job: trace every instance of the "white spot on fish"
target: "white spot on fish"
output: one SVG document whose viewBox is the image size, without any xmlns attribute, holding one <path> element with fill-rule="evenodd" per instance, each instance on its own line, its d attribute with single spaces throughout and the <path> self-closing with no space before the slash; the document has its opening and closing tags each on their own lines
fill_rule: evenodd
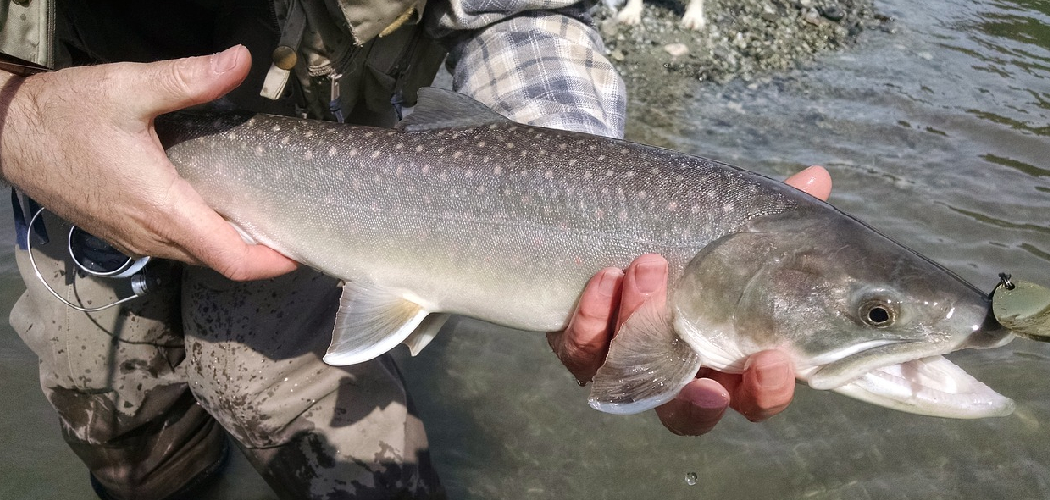
<svg viewBox="0 0 1050 500">
<path fill-rule="evenodd" d="M 309 150 L 304 153 L 304 159 L 309 161 L 314 159 L 314 155 L 313 151 Z"/>
<path fill-rule="evenodd" d="M 308 130 L 304 133 L 304 137 L 308 139 L 313 137 L 314 133 L 312 130 Z"/>
<path fill-rule="evenodd" d="M 354 157 L 356 156 L 360 153 L 359 152 L 358 148 L 353 148 L 346 154 L 350 157 Z M 329 156 L 334 156 L 335 154 L 335 149 L 334 147 L 329 150 Z"/>
<path fill-rule="evenodd" d="M 503 170 L 501 166 L 497 165 L 494 169 L 493 171 L 494 175 L 498 176 L 502 174 Z M 486 159 L 487 161 L 487 156 Z"/>
<path fill-rule="evenodd" d="M 587 180 L 591 179 L 593 176 L 593 175 L 592 171 L 588 170 L 583 173 L 583 176 L 586 181 Z"/>
<path fill-rule="evenodd" d="M 264 156 L 265 154 L 265 149 L 260 145 L 259 145 L 254 148 L 254 152 L 256 156 Z"/>
<path fill-rule="evenodd" d="M 335 146 L 331 146 L 328 151 L 328 155 L 329 157 L 333 157 L 337 154 L 337 150 Z"/>
<path fill-rule="evenodd" d="M 399 150 L 403 149 L 404 145 L 400 143 L 396 144 L 395 144 L 394 148 L 395 150 Z"/>
<path fill-rule="evenodd" d="M 454 159 L 458 159 L 462 157 L 465 154 L 461 151 L 455 151 L 452 156 Z"/>
<path fill-rule="evenodd" d="M 671 201 L 667 206 L 667 210 L 673 212 L 677 211 L 678 207 L 678 203 Z"/>
<path fill-rule="evenodd" d="M 417 145 L 415 149 L 416 152 L 421 152 L 424 150 L 424 146 L 422 145 Z"/>
<path fill-rule="evenodd" d="M 488 144 L 484 141 L 480 141 L 477 143 L 477 147 L 482 148 L 486 147 L 487 145 Z"/>
<path fill-rule="evenodd" d="M 636 174 L 633 170 L 629 170 L 623 175 L 628 178 L 633 178 Z"/>
<path fill-rule="evenodd" d="M 421 168 L 420 170 L 422 174 L 428 174 L 431 168 L 430 165 L 424 164 Z"/>
<path fill-rule="evenodd" d="M 516 145 L 512 142 L 508 142 L 504 144 L 507 149 L 513 149 L 515 146 Z"/>
<path fill-rule="evenodd" d="M 288 145 L 290 141 L 289 137 L 285 136 L 286 137 L 282 137 L 280 141 L 279 141 L 281 145 Z"/>
<path fill-rule="evenodd" d="M 646 199 L 647 197 L 647 192 L 643 190 L 641 191 L 639 191 L 636 195 L 638 199 Z"/>
<path fill-rule="evenodd" d="M 371 138 L 374 134 L 374 132 L 372 131 L 366 131 L 363 135 L 364 138 Z"/>
<path fill-rule="evenodd" d="M 553 179 L 554 175 L 553 171 L 548 169 L 548 170 L 545 171 L 544 176 L 547 180 Z"/>
<path fill-rule="evenodd" d="M 479 186 L 478 191 L 477 189 L 478 194 L 484 194 L 486 191 L 486 187 L 484 186 Z"/>
<path fill-rule="evenodd" d="M 381 155 L 381 151 L 377 150 L 372 153 L 371 158 L 374 159 L 378 158 Z"/>
</svg>

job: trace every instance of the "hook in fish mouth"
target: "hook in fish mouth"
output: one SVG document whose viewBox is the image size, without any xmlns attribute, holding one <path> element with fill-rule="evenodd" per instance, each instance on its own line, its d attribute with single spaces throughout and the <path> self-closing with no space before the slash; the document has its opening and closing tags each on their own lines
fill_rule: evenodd
<svg viewBox="0 0 1050 500">
<path fill-rule="evenodd" d="M 860 400 L 910 413 L 951 418 L 970 419 L 1010 415 L 1016 406 L 1012 400 L 1001 395 L 942 356 L 936 355 L 872 369 L 846 384 L 832 390 Z"/>
</svg>

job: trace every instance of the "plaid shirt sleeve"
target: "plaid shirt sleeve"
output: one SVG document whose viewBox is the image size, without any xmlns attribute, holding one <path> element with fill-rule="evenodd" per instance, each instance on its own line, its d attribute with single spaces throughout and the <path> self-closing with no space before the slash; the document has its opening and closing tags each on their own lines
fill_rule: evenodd
<svg viewBox="0 0 1050 500">
<path fill-rule="evenodd" d="M 586 6 L 571 0 L 450 0 L 428 4 L 428 8 L 436 7 L 437 15 L 432 18 L 432 33 L 445 39 L 449 45 L 449 69 L 453 76 L 453 88 L 478 100 L 504 116 L 522 123 L 620 138 L 623 134 L 626 111 L 626 90 L 622 79 L 605 56 L 605 48 L 587 13 Z"/>
</svg>

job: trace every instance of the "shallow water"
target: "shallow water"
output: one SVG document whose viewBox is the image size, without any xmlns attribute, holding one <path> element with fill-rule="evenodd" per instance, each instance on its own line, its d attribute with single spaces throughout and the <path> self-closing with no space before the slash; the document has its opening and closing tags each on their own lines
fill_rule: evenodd
<svg viewBox="0 0 1050 500">
<path fill-rule="evenodd" d="M 1003 349 L 957 353 L 952 360 L 1019 404 L 1014 416 L 976 421 L 958 421 L 908 415 L 802 387 L 785 413 L 760 425 L 729 414 L 715 431 L 701 438 L 681 438 L 664 431 L 652 413 L 620 418 L 589 410 L 581 390 L 550 353 L 543 337 L 491 327 L 471 320 L 459 320 L 418 357 L 402 360 L 419 408 L 427 421 L 434 455 L 452 498 L 819 498 L 823 499 L 1050 498 L 1050 441 L 1041 421 L 1050 418 L 1050 346 L 1020 339 Z M 694 101 L 667 112 L 676 118 L 674 127 L 645 123 L 645 114 L 634 108 L 629 138 L 708 156 L 781 178 L 813 162 L 827 166 L 836 184 L 830 201 L 990 291 L 999 271 L 1050 284 L 1050 0 L 917 2 L 890 0 L 877 3 L 881 12 L 896 18 L 896 33 L 868 32 L 857 49 L 822 58 L 801 71 L 753 85 L 698 86 Z M 90 499 L 85 470 L 60 440 L 55 419 L 36 386 L 36 361 L 6 325 L 0 336 L 0 391 L 7 403 L 0 410 L 0 498 Z M 264 487 L 239 460 L 215 498 L 270 498 Z M 10 252 L 0 252 L 0 310 L 7 312 L 20 291 Z"/>
</svg>

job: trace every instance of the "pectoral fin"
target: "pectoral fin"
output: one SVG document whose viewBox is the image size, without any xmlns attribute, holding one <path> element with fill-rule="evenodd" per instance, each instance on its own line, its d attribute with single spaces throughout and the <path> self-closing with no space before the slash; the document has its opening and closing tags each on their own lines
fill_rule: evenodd
<svg viewBox="0 0 1050 500">
<path fill-rule="evenodd" d="M 399 343 L 408 339 L 430 313 L 421 306 L 391 291 L 376 287 L 363 286 L 347 283 L 342 293 L 331 344 L 323 359 L 325 363 L 333 365 L 351 365 L 370 360 L 392 349 Z"/>
<path fill-rule="evenodd" d="M 604 365 L 597 371 L 591 391 L 589 402 L 592 407 L 601 411 L 614 414 L 634 414 L 660 405 L 674 398 L 677 393 L 694 378 L 700 367 L 700 357 L 673 330 L 670 313 L 663 304 L 656 304 L 650 301 L 637 310 L 622 326 L 612 342 Z"/>
</svg>

